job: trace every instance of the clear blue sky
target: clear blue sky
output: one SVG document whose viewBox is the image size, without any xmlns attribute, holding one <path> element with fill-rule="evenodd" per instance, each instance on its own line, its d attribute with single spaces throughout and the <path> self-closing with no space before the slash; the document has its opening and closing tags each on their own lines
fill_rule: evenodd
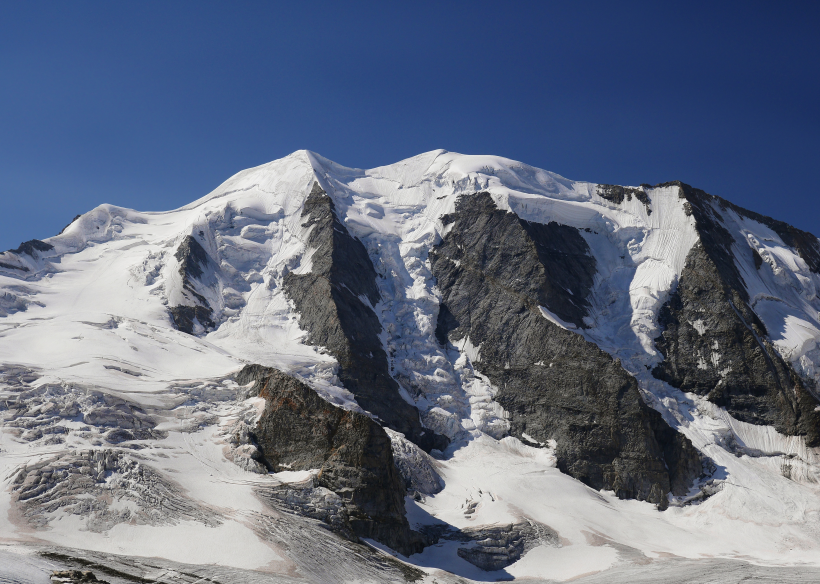
<svg viewBox="0 0 820 584">
<path fill-rule="evenodd" d="M 633 185 L 679 179 L 820 235 L 820 2 L 306 2 L 193 1 L 131 2 L 38 1 L 0 2 L 0 250 L 26 240 L 54 235 L 76 215 L 104 202 L 145 210 L 169 210 L 202 196 L 234 173 L 306 147 L 347 166 L 374 167 L 439 147 L 465 153 L 503 155 L 580 180 Z"/>
</svg>

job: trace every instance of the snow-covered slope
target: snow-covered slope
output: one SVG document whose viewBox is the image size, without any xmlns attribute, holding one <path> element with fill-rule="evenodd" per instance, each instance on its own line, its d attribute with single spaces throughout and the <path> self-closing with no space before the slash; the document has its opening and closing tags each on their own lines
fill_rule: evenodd
<svg viewBox="0 0 820 584">
<path fill-rule="evenodd" d="M 212 564 L 285 577 L 290 581 L 391 581 L 408 575 L 384 558 L 376 541 L 369 553 L 316 526 L 316 520 L 287 513 L 262 495 L 280 485 L 303 485 L 311 471 L 267 473 L 242 452 L 248 442 L 233 438 L 241 425 L 252 426 L 265 404 L 234 377 L 246 363 L 277 368 L 306 383 L 328 402 L 349 410 L 366 411 L 340 377 L 337 357 L 324 346 L 311 346 L 288 286 L 288 275 L 312 275 L 323 260 L 308 243 L 312 230 L 302 213 L 315 182 L 328 195 L 344 228 L 364 246 L 377 276 L 379 301 L 361 300 L 379 318 L 381 342 L 402 399 L 416 408 L 423 427 L 450 440 L 446 451 L 426 458 L 444 485 L 407 498 L 408 520 L 419 531 L 445 525 L 456 530 L 527 523 L 547 526 L 556 537 L 542 535 L 517 561 L 498 571 L 486 572 L 464 558 L 464 541 L 446 538 L 403 560 L 446 582 L 448 572 L 478 581 L 521 577 L 563 580 L 624 565 L 636 568 L 671 558 L 717 558 L 783 566 L 820 566 L 820 452 L 800 423 L 787 426 L 739 420 L 707 395 L 652 372 L 666 360 L 656 342 L 665 328 L 658 316 L 674 298 L 690 257 L 706 245 L 703 204 L 731 237 L 728 248 L 750 308 L 763 324 L 760 347 L 770 346 L 810 394 L 820 380 L 820 276 L 810 254 L 818 240 L 795 239 L 772 222 L 715 199 L 701 199 L 695 209 L 681 184 L 624 188 L 573 181 L 508 159 L 433 151 L 371 171 L 343 167 L 312 152 L 303 151 L 239 173 L 203 198 L 175 211 L 148 214 L 104 204 L 78 218 L 59 235 L 0 255 L 0 356 L 3 427 L 0 436 L 1 538 L 8 543 L 57 546 L 192 564 Z M 619 499 L 613 491 L 598 491 L 561 472 L 561 443 L 511 431 L 519 422 L 494 399 L 500 390 L 482 364 L 482 348 L 468 336 L 448 342 L 438 334 L 443 293 L 434 275 L 430 255 L 451 233 L 459 199 L 486 191 L 499 210 L 512 212 L 525 223 L 573 227 L 585 242 L 595 270 L 584 299 L 575 297 L 578 314 L 542 305 L 539 312 L 548 323 L 583 337 L 613 357 L 636 381 L 642 397 L 705 456 L 704 473 L 664 511 L 645 501 Z M 720 345 L 701 355 L 698 367 L 718 373 L 742 363 L 727 363 Z M 413 448 L 392 430 L 395 458 Z M 337 559 L 323 567 L 315 560 L 319 549 Z M 687 323 L 702 336 L 708 315 Z M 314 535 L 289 544 L 299 530 Z"/>
</svg>

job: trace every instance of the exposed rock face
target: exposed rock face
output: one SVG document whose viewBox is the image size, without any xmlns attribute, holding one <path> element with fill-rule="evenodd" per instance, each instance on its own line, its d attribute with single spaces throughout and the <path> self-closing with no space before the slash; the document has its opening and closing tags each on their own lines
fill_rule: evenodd
<svg viewBox="0 0 820 584">
<path fill-rule="evenodd" d="M 24 272 L 28 272 L 29 270 L 30 269 L 24 266 L 17 266 L 3 262 L 0 262 L 0 268 L 3 268 L 11 270 L 16 270 Z"/>
<path fill-rule="evenodd" d="M 712 195 L 679 181 L 675 181 L 656 185 L 660 187 L 674 185 L 681 189 L 681 197 L 686 199 L 697 222 L 697 228 L 701 237 L 708 237 L 710 229 L 715 228 L 719 231 L 725 231 L 720 215 L 716 213 L 709 203 L 715 203 L 723 211 L 730 210 L 745 218 L 751 219 L 767 226 L 779 235 L 785 244 L 793 248 L 814 272 L 820 274 L 820 240 L 812 234 L 794 227 L 784 222 L 743 208 L 720 197 Z M 721 236 L 725 242 L 725 234 Z"/>
<path fill-rule="evenodd" d="M 174 254 L 180 265 L 179 272 L 183 279 L 183 289 L 186 296 L 192 301 L 193 305 L 177 305 L 169 309 L 172 318 L 177 329 L 188 334 L 194 334 L 198 322 L 206 331 L 215 328 L 213 320 L 213 311 L 206 298 L 196 291 L 193 281 L 202 277 L 211 262 L 207 252 L 193 236 L 187 235 Z"/>
<path fill-rule="evenodd" d="M 54 246 L 48 243 L 35 239 L 33 239 L 26 242 L 21 243 L 17 249 L 9 250 L 10 253 L 19 254 L 26 254 L 35 257 L 35 251 L 45 252 L 54 249 Z"/>
<path fill-rule="evenodd" d="M 22 272 L 30 272 L 30 268 L 24 265 L 20 264 L 21 260 L 20 256 L 25 254 L 36 260 L 40 258 L 37 252 L 45 252 L 54 249 L 54 245 L 35 239 L 21 243 L 19 247 L 15 249 L 0 252 L 0 268 Z"/>
<path fill-rule="evenodd" d="M 266 400 L 265 409 L 254 431 L 256 442 L 273 471 L 319 469 L 316 484 L 337 494 L 341 499 L 350 529 L 358 536 L 372 538 L 407 555 L 421 551 L 424 537 L 410 530 L 404 507 L 405 485 L 394 463 L 390 438 L 382 427 L 365 415 L 339 408 L 325 401 L 310 387 L 275 369 L 252 366 L 245 368 L 237 378 L 242 385 L 256 378 L 259 395 Z"/>
<path fill-rule="evenodd" d="M 92 582 L 99 584 L 107 584 L 107 582 L 97 579 L 93 572 L 85 570 L 57 570 L 52 572 L 51 577 L 51 581 L 54 583 L 77 584 Z"/>
<path fill-rule="evenodd" d="M 441 280 L 436 270 L 445 267 L 438 260 L 448 258 L 450 264 L 463 261 L 479 263 L 475 267 L 493 278 L 493 284 L 510 287 L 510 292 L 517 298 L 527 298 L 527 304 L 537 311 L 538 306 L 546 307 L 563 320 L 579 327 L 584 327 L 583 319 L 589 307 L 588 297 L 595 275 L 595 261 L 589 253 L 588 245 L 577 229 L 552 222 L 547 225 L 520 220 L 516 215 L 498 210 L 488 192 L 460 197 L 454 215 L 444 217 L 442 222 L 455 224 L 440 246 L 430 254 L 435 276 Z M 457 310 L 465 313 L 459 318 L 455 318 L 448 302 L 444 302 L 439 314 L 439 330 L 471 326 L 471 315 L 476 314 L 476 321 L 484 319 L 484 315 L 470 310 L 468 306 L 458 306 Z M 450 270 L 441 273 L 467 273 L 466 266 L 464 270 Z M 469 303 L 472 299 L 465 297 L 461 301 Z"/>
<path fill-rule="evenodd" d="M 647 194 L 642 188 L 632 188 L 615 185 L 599 184 L 597 190 L 597 194 L 603 198 L 617 204 L 623 203 L 624 199 L 631 200 L 633 196 L 646 206 L 647 214 L 651 214 L 651 204 Z"/>
<path fill-rule="evenodd" d="M 537 300 L 539 305 L 547 307 L 559 317 L 580 327 L 584 327 L 583 318 L 587 313 L 589 305 L 588 296 L 593 283 L 595 271 L 595 262 L 589 253 L 588 245 L 577 229 L 552 222 L 544 224 L 519 221 L 517 226 L 514 222 L 505 221 L 505 227 L 514 231 L 511 236 L 520 235 L 519 225 L 527 234 L 523 241 L 519 240 L 525 247 L 517 253 L 531 254 L 533 244 L 539 261 L 527 265 L 528 269 L 525 279 L 534 278 L 525 284 L 527 293 Z M 511 256 L 511 263 L 503 268 L 503 277 L 514 279 L 522 276 L 514 272 L 520 267 Z"/>
<path fill-rule="evenodd" d="M 306 201 L 302 215 L 304 228 L 310 228 L 307 243 L 312 252 L 310 259 L 312 266 L 311 273 L 298 275 L 290 272 L 284 279 L 285 290 L 300 315 L 300 327 L 309 332 L 308 343 L 326 348 L 339 362 L 338 377 L 363 409 L 375 415 L 389 427 L 403 434 L 426 451 L 446 448 L 448 439 L 422 427 L 418 411 L 400 396 L 398 383 L 390 376 L 387 356 L 379 337 L 382 327 L 373 308 L 380 298 L 376 282 L 376 272 L 363 244 L 351 235 L 337 216 L 333 201 L 316 183 Z"/>
<path fill-rule="evenodd" d="M 531 521 L 521 523 L 498 526 L 479 527 L 460 531 L 454 539 L 470 542 L 470 545 L 458 549 L 458 555 L 474 565 L 486 571 L 494 571 L 502 569 L 516 562 L 529 550 L 541 545 L 559 546 L 559 538 L 557 533 L 547 526 Z"/>
<path fill-rule="evenodd" d="M 487 192 L 459 198 L 454 215 L 445 219 L 455 224 L 430 257 L 442 296 L 438 335 L 455 343 L 468 340 L 478 353 L 473 365 L 499 389 L 495 398 L 510 415 L 511 433 L 527 441 L 557 440 L 558 468 L 595 489 L 613 489 L 619 497 L 646 500 L 665 508 L 668 493 L 683 494 L 702 471 L 699 455 L 688 440 L 667 425 L 659 414 L 644 403 L 634 379 L 612 358 L 584 338 L 547 320 L 541 313 L 541 305 L 567 322 L 582 326 L 595 267 L 582 237 L 570 228 L 554 224 L 534 226 L 497 208 Z M 573 274 L 574 287 L 563 288 L 555 276 L 562 273 Z"/>
<path fill-rule="evenodd" d="M 191 306 L 179 305 L 169 309 L 173 322 L 177 329 L 188 334 L 194 334 L 196 329 L 196 323 L 200 324 L 207 330 L 215 325 L 212 320 L 213 310 L 206 306 Z"/>
<path fill-rule="evenodd" d="M 467 544 L 456 551 L 459 556 L 474 565 L 486 571 L 495 571 L 503 569 L 517 561 L 527 552 L 536 547 L 544 545 L 560 548 L 560 538 L 557 532 L 548 526 L 529 519 L 515 523 L 503 525 L 486 525 L 463 529 L 456 529 L 449 526 L 439 525 L 425 526 L 424 532 L 431 542 L 436 543 L 440 541 L 455 541 Z"/>
<path fill-rule="evenodd" d="M 713 205 L 731 205 L 722 200 L 680 183 L 673 183 L 678 185 L 695 219 L 701 241 L 690 251 L 676 291 L 659 314 L 659 323 L 664 330 L 655 345 L 665 358 L 653 371 L 654 376 L 683 390 L 696 393 L 723 407 L 734 417 L 748 423 L 774 425 L 781 433 L 806 436 L 809 445 L 820 445 L 820 412 L 815 411 L 818 403 L 789 364 L 783 360 L 768 340 L 766 328 L 749 305 L 749 297 L 745 283 L 734 260 L 733 237 Z M 786 225 L 732 206 L 733 210 L 770 226 L 797 250 L 809 266 L 819 259 L 817 239 Z"/>
</svg>

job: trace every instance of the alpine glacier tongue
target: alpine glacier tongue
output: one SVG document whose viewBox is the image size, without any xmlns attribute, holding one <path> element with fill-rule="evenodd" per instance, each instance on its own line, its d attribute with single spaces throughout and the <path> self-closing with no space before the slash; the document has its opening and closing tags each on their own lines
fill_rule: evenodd
<svg viewBox="0 0 820 584">
<path fill-rule="evenodd" d="M 718 570 L 751 559 L 758 565 L 801 566 L 806 579 L 820 570 L 820 388 L 820 242 L 816 237 L 678 182 L 628 187 L 577 182 L 503 157 L 462 155 L 439 150 L 371 170 L 346 168 L 307 150 L 239 173 L 206 196 L 177 210 L 149 214 L 105 204 L 78 217 L 59 234 L 0 254 L 0 514 L 0 538 L 22 550 L 51 553 L 66 568 L 94 564 L 158 580 L 152 569 L 227 582 L 441 581 L 581 578 L 592 570 L 628 579 L 657 565 L 695 565 L 706 555 Z M 20 560 L 28 571 L 44 564 Z"/>
</svg>

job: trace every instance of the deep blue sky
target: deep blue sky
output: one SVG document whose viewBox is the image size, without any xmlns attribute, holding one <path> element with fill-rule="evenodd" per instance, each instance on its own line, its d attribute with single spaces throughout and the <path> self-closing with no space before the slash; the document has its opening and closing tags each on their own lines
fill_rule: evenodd
<svg viewBox="0 0 820 584">
<path fill-rule="evenodd" d="M 307 148 L 345 165 L 365 168 L 391 163 L 433 148 L 510 157 L 575 179 L 622 184 L 681 180 L 820 235 L 820 3 L 816 2 L 350 2 L 34 2 L 0 2 L 0 250 L 57 233 L 74 216 L 104 202 L 146 210 L 173 209 L 203 195 L 237 171 Z"/>
</svg>

